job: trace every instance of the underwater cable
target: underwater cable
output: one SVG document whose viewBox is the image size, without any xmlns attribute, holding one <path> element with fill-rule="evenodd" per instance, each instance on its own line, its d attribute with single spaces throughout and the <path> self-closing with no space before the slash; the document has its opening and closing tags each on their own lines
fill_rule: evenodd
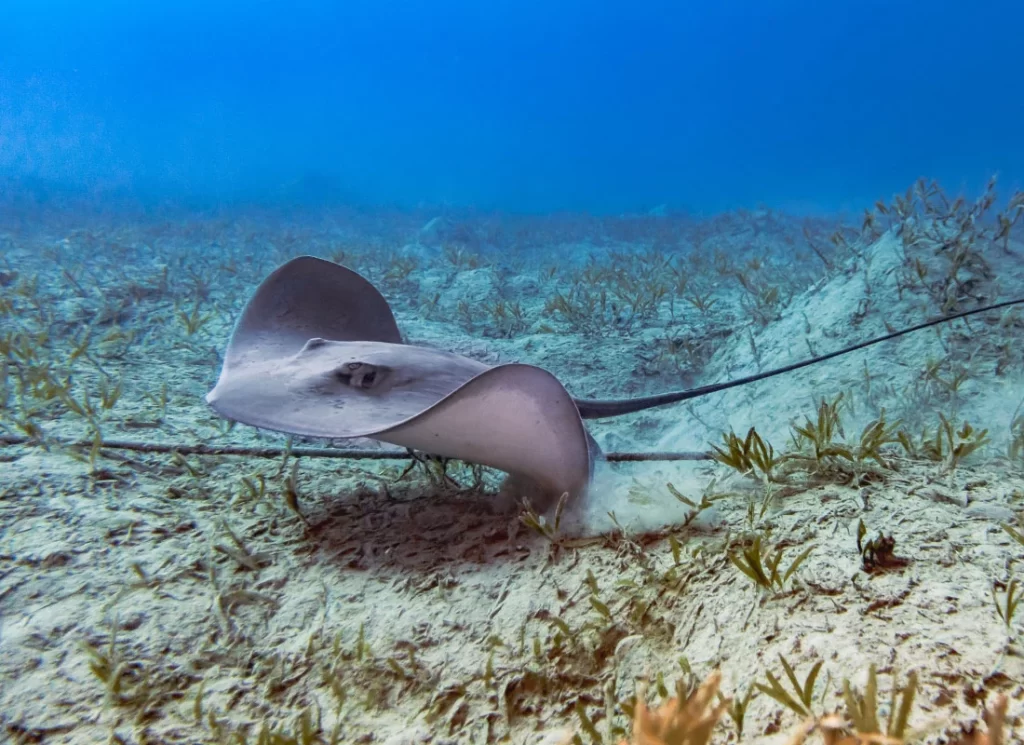
<svg viewBox="0 0 1024 745">
<path fill-rule="evenodd" d="M 358 460 L 409 460 L 421 457 L 407 450 L 383 449 L 349 449 L 333 448 L 218 446 L 199 444 L 188 445 L 120 440 L 103 440 L 98 444 L 91 439 L 73 440 L 64 440 L 56 438 L 41 439 L 18 435 L 0 435 L 0 444 L 9 445 L 45 444 L 71 448 L 121 450 L 148 453 L 212 456 L 242 456 L 266 458 L 278 458 L 287 454 L 297 458 L 338 458 Z M 603 455 L 606 460 L 618 462 L 711 460 L 711 454 L 703 452 L 610 452 Z"/>
</svg>

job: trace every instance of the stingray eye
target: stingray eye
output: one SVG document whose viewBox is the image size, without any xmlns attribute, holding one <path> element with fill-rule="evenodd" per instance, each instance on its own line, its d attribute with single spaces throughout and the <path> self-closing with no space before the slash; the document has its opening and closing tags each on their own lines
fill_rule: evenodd
<svg viewBox="0 0 1024 745">
<path fill-rule="evenodd" d="M 342 365 L 334 370 L 334 377 L 341 383 L 346 386 L 355 387 L 359 387 L 357 382 L 359 377 L 358 372 L 364 365 L 359 362 L 350 362 Z"/>
<path fill-rule="evenodd" d="M 386 368 L 364 362 L 351 362 L 343 365 L 334 371 L 335 378 L 345 386 L 361 390 L 370 390 L 377 386 L 381 381 L 386 373 Z"/>
</svg>

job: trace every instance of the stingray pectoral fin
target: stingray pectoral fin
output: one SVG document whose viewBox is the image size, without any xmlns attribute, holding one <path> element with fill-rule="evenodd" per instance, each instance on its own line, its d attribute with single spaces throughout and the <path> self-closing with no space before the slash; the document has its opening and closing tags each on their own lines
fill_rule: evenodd
<svg viewBox="0 0 1024 745">
<path fill-rule="evenodd" d="M 402 340 L 396 321 L 386 300 L 370 282 L 354 271 L 329 261 L 310 256 L 300 256 L 281 265 L 262 282 L 246 306 L 237 323 L 225 354 L 225 368 L 244 366 L 247 362 L 273 356 L 298 353 L 309 340 L 317 337 L 333 341 L 371 341 L 400 344 Z"/>
<path fill-rule="evenodd" d="M 575 496 L 586 488 L 591 474 L 591 455 L 587 434 L 573 400 L 557 378 L 543 369 L 528 365 L 510 364 L 490 369 L 478 375 L 432 407 L 400 425 L 374 434 L 376 439 L 438 455 L 490 466 L 512 474 L 526 476 L 556 495 L 566 491 Z"/>
</svg>

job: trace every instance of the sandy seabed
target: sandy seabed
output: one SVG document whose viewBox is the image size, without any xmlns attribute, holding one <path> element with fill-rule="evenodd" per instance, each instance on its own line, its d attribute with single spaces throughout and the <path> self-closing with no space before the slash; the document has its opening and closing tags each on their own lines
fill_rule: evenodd
<svg viewBox="0 0 1024 745">
<path fill-rule="evenodd" d="M 527 361 L 553 371 L 575 395 L 593 398 L 646 394 L 750 374 L 884 333 L 945 311 L 1024 295 L 1022 246 L 976 224 L 965 238 L 961 217 L 979 205 L 933 208 L 924 194 L 900 220 L 886 215 L 834 246 L 824 229 L 763 211 L 699 221 L 651 218 L 617 239 L 551 236 L 558 248 L 475 246 L 471 223 L 431 221 L 383 238 L 372 224 L 280 228 L 272 221 L 121 222 L 64 218 L 43 229 L 10 229 L 2 240 L 3 431 L 31 441 L 3 447 L 0 458 L 0 730 L 11 742 L 223 742 L 540 743 L 568 727 L 588 743 L 621 739 L 638 684 L 654 702 L 721 669 L 725 694 L 740 700 L 771 673 L 788 687 L 780 655 L 801 679 L 822 663 L 806 707 L 815 715 L 843 708 L 843 682 L 862 689 L 874 664 L 884 695 L 913 672 L 920 683 L 911 722 L 932 743 L 975 722 L 996 693 L 1009 696 L 1011 725 L 1024 710 L 1018 635 L 1024 615 L 1002 620 L 1024 546 L 1013 538 L 1024 502 L 1024 456 L 1011 448 L 1024 395 L 1024 309 L 999 312 L 923 332 L 787 376 L 675 406 L 596 423 L 591 429 L 605 450 L 701 450 L 752 427 L 787 460 L 765 481 L 716 462 L 603 464 L 591 495 L 566 509 L 565 529 L 551 540 L 526 527 L 500 476 L 452 464 L 448 474 L 402 461 L 176 455 L 63 444 L 100 438 L 186 445 L 284 446 L 284 437 L 221 422 L 205 405 L 233 319 L 256 284 L 279 262 L 306 253 L 339 260 L 371 278 L 392 302 L 406 339 L 490 362 Z M 755 687 L 742 723 L 724 717 L 713 742 L 783 743 L 802 717 Z M 821 455 L 793 432 L 839 396 L 840 434 L 852 457 Z M 773 589 L 761 589 L 735 565 L 757 537 L 784 572 L 808 548 L 805 560 Z M 856 457 L 862 430 L 884 412 L 892 429 L 882 462 Z M 857 542 L 861 522 L 869 539 L 892 536 L 896 561 L 868 572 Z M 960 463 L 944 444 L 939 413 L 951 421 L 951 444 L 986 441 Z M 894 439 L 900 428 L 910 437 L 910 451 Z"/>
</svg>

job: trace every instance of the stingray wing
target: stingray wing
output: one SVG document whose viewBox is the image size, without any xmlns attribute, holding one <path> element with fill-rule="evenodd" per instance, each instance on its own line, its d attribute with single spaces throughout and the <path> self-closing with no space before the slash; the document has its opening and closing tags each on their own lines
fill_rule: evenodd
<svg viewBox="0 0 1024 745">
<path fill-rule="evenodd" d="M 591 476 L 592 462 L 587 434 L 572 398 L 556 377 L 544 369 L 522 364 L 506 364 L 482 372 L 433 406 L 402 424 L 375 434 L 374 438 L 430 453 L 490 466 L 509 473 L 527 476 L 555 495 L 565 492 L 575 495 L 585 489 Z"/>
<path fill-rule="evenodd" d="M 249 425 L 297 435 L 327 438 L 369 437 L 403 423 L 430 409 L 479 374 L 491 368 L 487 365 L 459 355 L 419 346 L 364 341 L 340 342 L 316 338 L 308 340 L 296 354 L 254 359 L 241 366 L 226 366 L 214 388 L 206 395 L 207 402 L 222 416 Z"/>
<path fill-rule="evenodd" d="M 402 339 L 395 318 L 386 300 L 372 284 L 356 272 L 332 262 L 310 256 L 303 256 L 291 260 L 279 267 L 263 281 L 247 304 L 235 327 L 225 355 L 224 370 L 243 367 L 269 358 L 295 354 L 313 337 L 341 341 L 372 341 L 402 344 Z"/>
</svg>

